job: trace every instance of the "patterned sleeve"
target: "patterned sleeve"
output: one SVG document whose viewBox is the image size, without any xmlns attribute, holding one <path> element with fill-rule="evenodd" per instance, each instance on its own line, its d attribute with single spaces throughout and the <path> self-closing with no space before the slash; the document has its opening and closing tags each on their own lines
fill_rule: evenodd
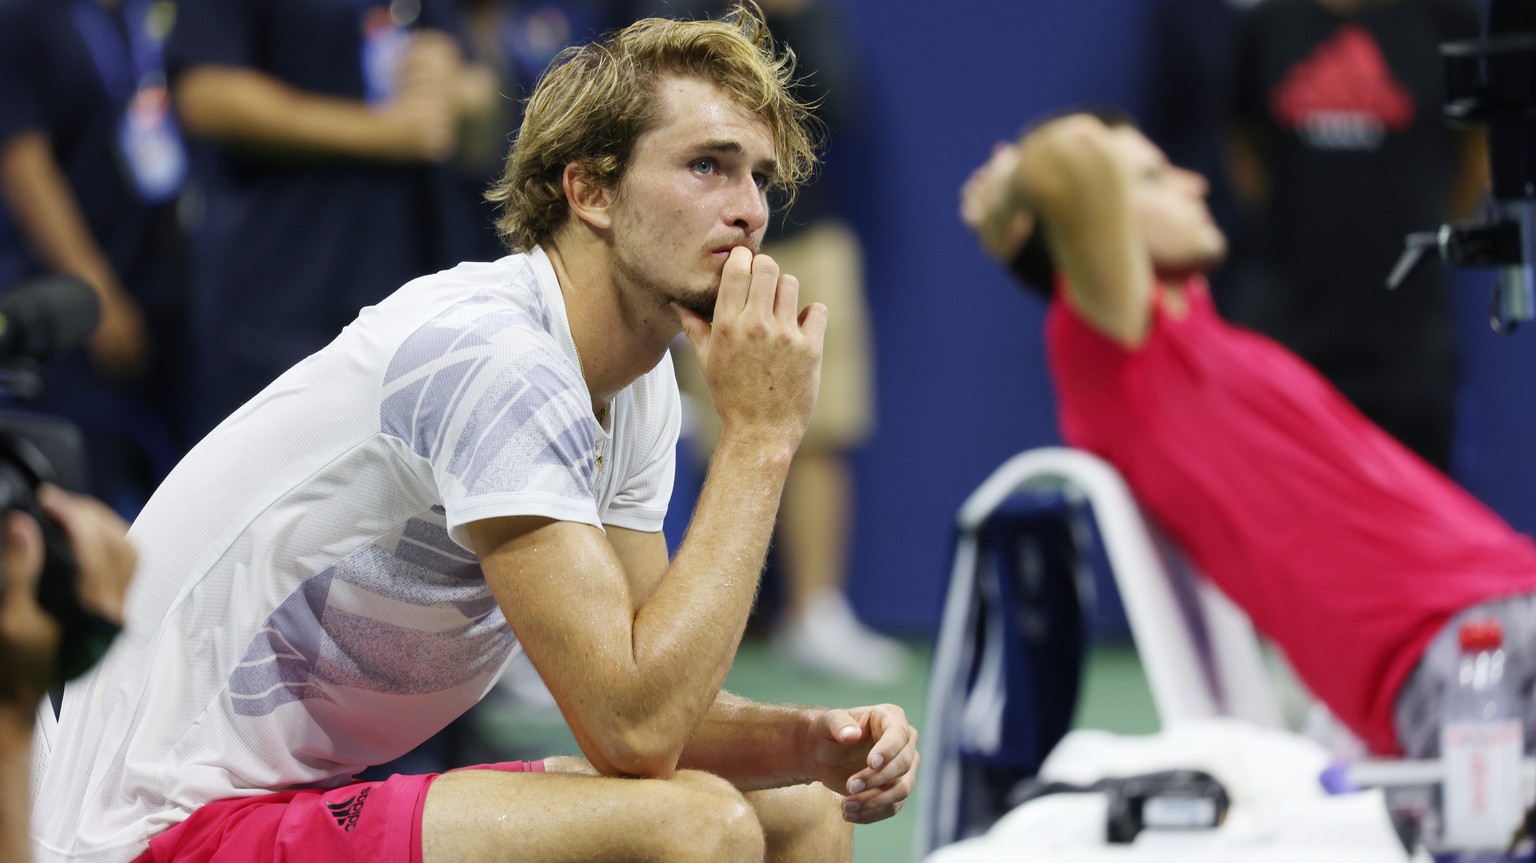
<svg viewBox="0 0 1536 863">
<path fill-rule="evenodd" d="M 596 423 L 585 386 L 555 343 L 522 309 L 488 308 L 474 302 L 457 305 L 416 331 L 400 346 L 387 371 L 381 408 L 381 431 L 400 440 L 428 462 L 445 508 L 451 537 L 464 548 L 470 548 L 465 524 L 488 518 L 529 514 L 600 526 L 594 495 Z"/>
</svg>

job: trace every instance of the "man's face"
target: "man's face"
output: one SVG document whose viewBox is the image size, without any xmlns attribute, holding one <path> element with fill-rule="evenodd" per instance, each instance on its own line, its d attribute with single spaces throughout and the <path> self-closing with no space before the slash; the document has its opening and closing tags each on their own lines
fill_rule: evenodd
<svg viewBox="0 0 1536 863">
<path fill-rule="evenodd" d="M 1209 185 L 1200 174 L 1171 165 L 1164 154 L 1135 128 L 1118 127 L 1112 130 L 1122 164 L 1131 174 L 1130 197 L 1132 216 L 1146 243 L 1157 275 L 1163 278 L 1175 278 L 1207 272 L 1221 262 L 1227 251 L 1226 238 L 1213 221 L 1206 203 Z"/>
<path fill-rule="evenodd" d="M 612 231 L 617 279 L 623 284 L 636 287 L 664 302 L 671 300 L 711 320 L 724 264 L 732 248 L 742 244 L 757 252 L 770 215 L 765 191 L 776 167 L 772 132 L 766 121 L 744 109 L 723 89 L 695 78 L 665 77 L 658 82 L 659 113 L 656 125 L 638 137 L 614 200 Z"/>
</svg>

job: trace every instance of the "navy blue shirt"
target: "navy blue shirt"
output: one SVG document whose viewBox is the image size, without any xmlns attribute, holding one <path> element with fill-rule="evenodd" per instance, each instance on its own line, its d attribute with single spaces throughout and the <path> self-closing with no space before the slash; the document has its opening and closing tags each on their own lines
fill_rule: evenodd
<svg viewBox="0 0 1536 863">
<path fill-rule="evenodd" d="M 176 302 L 181 268 L 179 239 L 173 203 L 146 204 L 135 188 L 118 146 L 118 131 L 133 89 L 135 73 L 124 54 L 107 58 L 99 68 L 71 14 L 70 1 L 0 0 L 0 145 L 26 133 L 43 133 L 47 138 L 91 232 L 127 290 L 141 301 L 152 322 L 159 308 Z M 13 216 L 0 200 L 0 220 L 9 222 L 0 231 L 0 290 L 22 278 L 50 270 L 27 250 Z M 121 9 L 100 12 L 112 20 L 112 32 L 126 44 Z M 175 7 L 163 2 L 155 12 L 168 15 Z M 110 88 L 101 70 L 114 74 Z"/>
<path fill-rule="evenodd" d="M 375 303 L 412 278 L 454 263 L 438 251 L 441 244 L 433 228 L 448 180 L 443 167 L 366 161 L 336 156 L 275 155 L 208 142 L 194 144 L 194 175 L 206 205 L 194 237 L 194 326 L 209 370 L 213 420 L 240 404 L 286 368 L 329 342 L 364 306 Z M 181 0 L 179 22 L 167 48 L 167 66 L 172 79 L 189 68 L 205 64 L 248 68 L 273 76 L 298 89 L 333 97 L 362 100 L 368 93 L 362 65 L 364 16 L 381 14 L 388 4 L 356 0 Z M 434 0 L 424 0 L 411 28 L 452 29 L 445 9 Z"/>
</svg>

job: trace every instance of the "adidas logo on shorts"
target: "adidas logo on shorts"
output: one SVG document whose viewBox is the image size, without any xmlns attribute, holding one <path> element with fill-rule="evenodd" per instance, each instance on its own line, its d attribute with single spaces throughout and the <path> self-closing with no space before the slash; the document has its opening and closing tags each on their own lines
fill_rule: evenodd
<svg viewBox="0 0 1536 863">
<path fill-rule="evenodd" d="M 325 804 L 338 826 L 347 832 L 352 832 L 355 828 L 364 804 L 369 794 L 370 789 L 364 789 L 359 794 L 338 803 L 329 803 Z"/>
</svg>

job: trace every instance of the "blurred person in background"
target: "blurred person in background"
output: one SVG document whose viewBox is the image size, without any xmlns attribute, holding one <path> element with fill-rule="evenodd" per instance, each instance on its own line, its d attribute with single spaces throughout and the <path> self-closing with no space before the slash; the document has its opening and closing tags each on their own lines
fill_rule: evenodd
<svg viewBox="0 0 1536 863">
<path fill-rule="evenodd" d="M 863 249 L 843 210 L 843 202 L 855 199 L 839 182 L 837 142 L 853 129 L 863 97 L 849 50 L 849 39 L 834 0 L 763 0 L 760 4 L 774 34 L 795 52 L 801 73 L 797 91 L 801 99 L 814 103 L 826 129 L 823 172 L 799 193 L 791 208 L 768 231 L 763 250 L 799 279 L 803 296 L 832 308 L 822 372 L 822 395 L 791 470 L 776 531 L 775 567 L 781 577 L 783 608 L 773 626 L 772 643 L 781 655 L 800 666 L 827 675 L 878 685 L 888 685 L 902 678 L 909 657 L 902 644 L 871 629 L 857 617 L 847 595 L 850 545 L 856 506 L 851 454 L 870 436 L 873 424 L 873 365 L 865 293 Z M 707 462 L 719 432 L 707 389 L 688 350 L 678 354 L 679 383 L 697 406 L 698 458 Z M 723 13 L 727 4 L 708 0 L 643 0 L 651 13 L 673 17 L 703 17 Z"/>
<path fill-rule="evenodd" d="M 78 423 L 92 441 L 88 454 L 94 491 L 122 513 L 135 513 L 182 450 L 185 428 L 188 340 L 184 241 L 176 210 L 188 160 L 168 99 L 161 49 L 175 25 L 176 6 L 165 0 L 74 0 L 70 2 L 0 1 L 0 291 L 49 272 L 81 277 L 96 292 L 102 314 L 88 353 L 59 357 L 48 370 L 48 407 Z"/>
<path fill-rule="evenodd" d="M 1123 117 L 1079 113 L 1035 125 L 1015 143 L 1002 143 L 962 189 L 962 216 L 987 250 L 1032 290 L 1050 298 L 1044 333 L 1063 440 L 1112 463 L 1142 505 L 1186 554 L 1285 656 L 1297 675 L 1338 720 L 1376 754 L 1428 758 L 1438 754 L 1442 695 L 1457 673 L 1459 624 L 1473 618 L 1498 617 L 1506 634 L 1506 673 L 1521 696 L 1527 746 L 1536 744 L 1536 544 L 1372 423 L 1301 359 L 1263 335 L 1227 323 L 1217 315 L 1204 277 L 1224 260 L 1227 242 L 1204 203 L 1208 187 L 1201 175 L 1176 166 Z"/>
<path fill-rule="evenodd" d="M 198 140 L 194 158 L 198 210 L 193 245 L 193 321 L 200 372 L 198 400 L 202 428 L 212 426 L 294 363 L 328 343 L 359 311 L 409 279 L 452 264 L 440 230 L 449 179 L 441 163 L 452 155 L 464 124 L 483 121 L 495 102 L 495 82 L 483 69 L 464 64 L 447 0 L 393 3 L 373 0 L 182 0 L 166 55 L 176 109 L 186 131 Z"/>
<path fill-rule="evenodd" d="M 1253 219 L 1229 279 L 1231 319 L 1272 336 L 1318 369 L 1368 417 L 1438 469 L 1450 472 L 1458 371 L 1447 276 L 1435 262 L 1427 262 L 1393 293 L 1383 288 L 1410 232 L 1431 230 L 1447 220 L 1471 216 L 1488 187 L 1487 151 L 1481 131 L 1453 131 L 1443 117 L 1444 69 L 1438 45 L 1478 34 L 1478 13 L 1472 0 L 1263 0 L 1239 17 L 1234 54 L 1231 156 L 1232 187 Z"/>
<path fill-rule="evenodd" d="M 560 51 L 571 45 L 591 42 L 604 32 L 629 23 L 628 2 L 616 0 L 455 0 L 458 30 L 462 35 L 466 63 L 478 74 L 488 75 L 496 94 L 482 120 L 462 130 L 453 155 L 452 211 L 443 221 L 444 241 L 453 260 L 492 260 L 507 253 L 503 242 L 495 230 L 495 209 L 484 196 L 501 174 L 508 146 L 522 120 L 523 106 L 543 73 Z"/>
<path fill-rule="evenodd" d="M 1231 88 L 1230 79 L 1238 4 L 1251 4 L 1252 0 L 1148 0 L 1144 7 L 1149 20 L 1143 32 L 1147 53 L 1137 74 L 1140 85 L 1136 114 L 1140 128 L 1167 153 L 1171 161 L 1205 175 L 1211 186 L 1208 201 L 1215 222 L 1230 234 L 1240 225 L 1227 171 Z M 1225 269 L 1212 274 L 1213 296 L 1220 307 L 1225 303 Z M 1232 236 L 1235 254 L 1241 238 Z"/>
</svg>

